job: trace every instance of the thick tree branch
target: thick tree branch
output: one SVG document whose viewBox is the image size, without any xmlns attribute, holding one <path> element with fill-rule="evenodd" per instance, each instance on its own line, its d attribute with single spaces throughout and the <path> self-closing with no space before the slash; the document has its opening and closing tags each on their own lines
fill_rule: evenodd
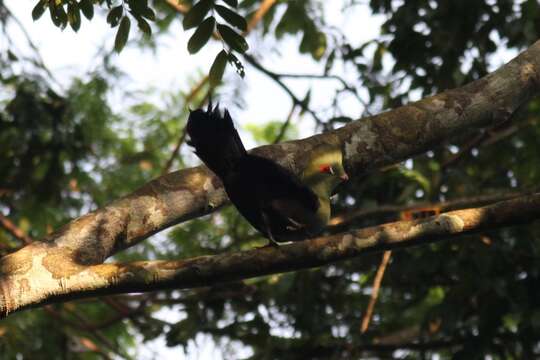
<svg viewBox="0 0 540 360">
<path fill-rule="evenodd" d="M 4 314 L 23 307 L 39 304 L 53 298 L 85 295 L 90 292 L 106 293 L 113 282 L 115 291 L 141 291 L 177 285 L 175 278 L 184 272 L 177 270 L 164 270 L 170 263 L 141 263 L 137 264 L 88 266 L 101 263 L 115 252 L 134 245 L 155 233 L 175 224 L 213 211 L 227 202 L 221 183 L 209 170 L 202 166 L 170 173 L 152 181 L 133 193 L 106 206 L 72 221 L 42 241 L 34 242 L 11 254 L 0 259 L 0 290 L 0 312 Z M 342 144 L 346 169 L 353 176 L 386 165 L 395 163 L 426 150 L 452 135 L 471 128 L 492 125 L 506 119 L 519 106 L 540 92 L 540 40 L 509 63 L 490 75 L 457 89 L 447 91 L 400 108 L 356 121 L 340 129 L 300 140 L 256 148 L 253 152 L 273 159 L 298 174 L 306 166 L 306 155 L 317 145 L 324 142 Z M 309 266 L 315 266 L 341 258 L 333 250 L 338 238 L 353 242 L 355 236 L 336 236 L 294 245 L 278 250 L 253 254 L 270 254 L 278 260 L 289 254 L 309 249 L 319 251 L 307 263 L 298 258 L 291 264 L 284 262 L 271 271 L 284 271 Z M 233 255 L 234 259 L 245 261 L 234 266 L 251 268 L 252 273 L 247 272 L 241 276 L 251 276 L 268 273 L 253 266 L 251 258 L 242 253 Z M 196 267 L 186 265 L 217 258 L 202 258 L 175 263 L 181 267 L 193 272 Z M 142 288 L 132 286 L 140 276 L 157 276 Z M 185 282 L 186 287 L 206 283 L 196 273 L 197 282 Z M 219 276 L 212 278 L 212 282 L 222 281 L 227 274 L 216 272 Z M 348 254 L 355 254 L 351 247 Z M 317 262 L 314 258 L 326 260 Z"/>
<path fill-rule="evenodd" d="M 540 192 L 531 195 L 497 203 L 486 207 L 448 212 L 432 218 L 415 221 L 402 221 L 294 243 L 276 248 L 272 247 L 175 261 L 147 261 L 124 264 L 104 264 L 67 269 L 58 268 L 51 262 L 47 244 L 42 244 L 42 250 L 33 260 L 34 267 L 32 271 L 22 272 L 17 253 L 5 257 L 1 269 L 2 279 L 2 305 L 0 316 L 5 316 L 10 312 L 47 303 L 106 294 L 114 294 L 130 292 L 144 292 L 161 289 L 198 287 L 264 275 L 320 266 L 372 252 L 422 244 L 489 229 L 529 222 L 540 218 Z"/>
</svg>

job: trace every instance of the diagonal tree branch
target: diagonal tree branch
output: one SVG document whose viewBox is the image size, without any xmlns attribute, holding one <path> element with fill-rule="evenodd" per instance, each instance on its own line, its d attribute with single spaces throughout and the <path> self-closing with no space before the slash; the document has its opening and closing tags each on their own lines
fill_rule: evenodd
<svg viewBox="0 0 540 360">
<path fill-rule="evenodd" d="M 427 219 L 412 221 L 401 221 L 298 242 L 276 248 L 270 247 L 238 252 L 173 261 L 146 261 L 123 264 L 112 263 L 69 269 L 69 277 L 62 273 L 60 277 L 55 277 L 56 273 L 51 271 L 51 265 L 46 262 L 47 252 L 46 244 L 34 260 L 37 265 L 35 269 L 39 274 L 29 272 L 22 278 L 11 270 L 18 266 L 16 255 L 5 257 L 1 271 L 3 278 L 2 297 L 11 301 L 2 304 L 0 316 L 4 317 L 10 312 L 49 303 L 107 294 L 115 294 L 131 292 L 143 292 L 173 288 L 190 288 L 307 268 L 316 267 L 378 251 L 389 250 L 443 240 L 465 234 L 477 233 L 483 230 L 531 222 L 540 218 L 540 192 L 531 195 L 497 203 L 489 206 L 449 212 Z M 39 287 L 21 287 L 13 283 L 28 283 L 39 280 Z"/>
<path fill-rule="evenodd" d="M 42 303 L 54 297 L 68 297 L 90 291 L 103 292 L 107 288 L 110 274 L 113 281 L 125 281 L 124 275 L 149 274 L 144 265 L 102 265 L 94 268 L 88 266 L 99 264 L 116 252 L 134 245 L 153 234 L 173 225 L 213 211 L 228 202 L 221 183 L 207 168 L 201 166 L 170 173 L 152 181 L 133 193 L 106 206 L 72 221 L 42 241 L 36 241 L 11 254 L 0 259 L 0 312 L 4 314 L 23 307 Z M 340 129 L 300 140 L 256 148 L 253 152 L 273 159 L 298 174 L 306 164 L 306 156 L 314 146 L 324 142 L 342 144 L 346 169 L 352 177 L 379 167 L 395 163 L 426 150 L 455 134 L 472 128 L 492 125 L 508 118 L 514 110 L 540 92 L 540 40 L 527 50 L 492 74 L 460 88 L 447 91 L 381 114 L 356 121 Z M 295 243 L 292 249 L 325 242 L 321 240 L 300 245 Z M 298 258 L 295 266 L 315 266 L 320 263 L 304 263 Z M 316 248 L 322 253 L 317 255 L 326 259 L 327 248 Z M 236 258 L 247 262 L 244 266 L 251 266 L 251 260 L 240 255 Z M 128 285 L 119 285 L 117 289 L 134 290 Z M 51 281 L 59 288 L 41 286 Z M 277 268 L 276 271 L 291 270 L 294 266 L 288 268 Z M 155 288 L 149 283 L 143 292 Z M 80 285 L 71 283 L 80 279 Z M 219 276 L 212 281 L 219 281 Z"/>
</svg>

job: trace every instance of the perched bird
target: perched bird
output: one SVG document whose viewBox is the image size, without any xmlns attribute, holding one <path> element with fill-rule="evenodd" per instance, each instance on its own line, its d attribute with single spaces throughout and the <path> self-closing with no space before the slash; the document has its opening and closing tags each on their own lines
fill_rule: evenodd
<svg viewBox="0 0 540 360">
<path fill-rule="evenodd" d="M 330 216 L 330 196 L 337 185 L 348 178 L 342 163 L 342 153 L 339 147 L 326 144 L 317 145 L 310 154 L 310 159 L 300 178 L 290 171 L 269 159 L 247 153 L 227 109 L 222 115 L 218 105 L 213 110 L 210 104 L 207 111 L 200 109 L 190 112 L 187 127 L 187 132 L 190 138 L 189 144 L 194 147 L 197 155 L 222 181 L 228 197 L 247 221 L 270 240 L 270 245 L 277 245 L 277 242 L 296 241 L 317 235 L 325 228 Z"/>
</svg>

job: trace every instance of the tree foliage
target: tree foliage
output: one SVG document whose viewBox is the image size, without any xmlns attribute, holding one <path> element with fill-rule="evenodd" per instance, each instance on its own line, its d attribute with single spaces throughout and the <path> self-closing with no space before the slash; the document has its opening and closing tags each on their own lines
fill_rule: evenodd
<svg viewBox="0 0 540 360">
<path fill-rule="evenodd" d="M 363 43 L 329 24 L 322 0 L 276 1 L 251 31 L 250 26 L 264 0 L 171 2 L 125 1 L 40 1 L 29 11 L 36 20 L 48 13 L 54 26 L 76 30 L 99 15 L 116 31 L 115 51 L 128 46 L 136 23 L 145 40 L 131 46 L 159 46 L 155 42 L 178 19 L 186 31 L 193 31 L 187 50 L 194 54 L 211 41 L 222 40 L 223 48 L 208 63 L 209 81 L 189 78 L 191 90 L 168 95 L 163 106 L 141 100 L 124 113 L 113 112 L 108 95 L 121 74 L 105 60 L 96 72 L 77 78 L 61 90 L 34 53 L 30 60 L 12 45 L 0 56 L 2 87 L 0 125 L 0 214 L 33 238 L 40 239 L 69 220 L 129 192 L 168 169 L 195 163 L 187 151 L 171 151 L 179 142 L 188 109 L 204 102 L 211 87 L 217 97 L 231 93 L 227 77 L 220 88 L 227 61 L 240 73 L 261 70 L 263 62 L 242 54 L 257 47 L 257 37 L 275 39 L 276 50 L 285 39 L 295 39 L 298 52 L 309 55 L 321 67 L 315 86 L 324 86 L 325 78 L 337 78 L 344 86 L 336 92 L 330 111 L 322 111 L 311 104 L 309 92 L 302 100 L 290 92 L 293 108 L 311 119 L 319 132 L 335 128 L 352 121 L 344 108 L 348 97 L 359 103 L 367 115 L 479 79 L 498 66 L 500 52 L 517 52 L 540 38 L 540 5 L 535 0 L 369 1 L 369 10 L 385 17 L 380 36 Z M 0 352 L 11 358 L 98 358 L 112 354 L 125 358 L 134 353 L 139 336 L 146 342 L 163 336 L 168 346 L 190 347 L 202 333 L 212 339 L 227 358 L 237 358 L 241 348 L 252 359 L 404 358 L 501 359 L 533 358 L 540 355 L 540 225 L 531 224 L 466 236 L 460 240 L 394 251 L 385 272 L 369 329 L 360 331 L 381 257 L 375 254 L 318 269 L 275 275 L 200 289 L 114 297 L 59 304 L 15 314 L 0 324 Z M 536 98 L 491 128 L 461 133 L 413 159 L 356 179 L 342 188 L 334 201 L 334 213 L 350 215 L 346 222 L 334 224 L 328 231 L 374 225 L 402 218 L 439 213 L 445 200 L 473 204 L 479 195 L 504 196 L 537 188 L 540 181 L 540 101 Z M 230 206 L 207 217 L 193 220 L 115 256 L 118 260 L 183 258 L 249 248 L 265 242 Z M 264 118 L 248 127 L 256 141 L 262 144 L 296 137 L 297 129 L 289 123 Z M 0 227 L 0 250 L 6 254 L 22 244 L 14 233 Z M 263 73 L 285 88 L 287 69 L 275 69 L 278 73 L 262 68 Z M 356 1 L 341 1 L 343 13 L 360 7 Z M 335 74 L 343 67 L 350 76 L 343 80 Z M 2 27 L 13 20 L 3 14 Z"/>
</svg>

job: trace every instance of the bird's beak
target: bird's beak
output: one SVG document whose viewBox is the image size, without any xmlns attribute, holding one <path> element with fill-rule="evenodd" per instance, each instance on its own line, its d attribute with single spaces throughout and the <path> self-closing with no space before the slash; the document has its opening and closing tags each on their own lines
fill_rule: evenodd
<svg viewBox="0 0 540 360">
<path fill-rule="evenodd" d="M 347 181 L 349 180 L 349 176 L 345 173 L 344 174 L 340 176 L 340 179 L 343 181 Z"/>
</svg>

